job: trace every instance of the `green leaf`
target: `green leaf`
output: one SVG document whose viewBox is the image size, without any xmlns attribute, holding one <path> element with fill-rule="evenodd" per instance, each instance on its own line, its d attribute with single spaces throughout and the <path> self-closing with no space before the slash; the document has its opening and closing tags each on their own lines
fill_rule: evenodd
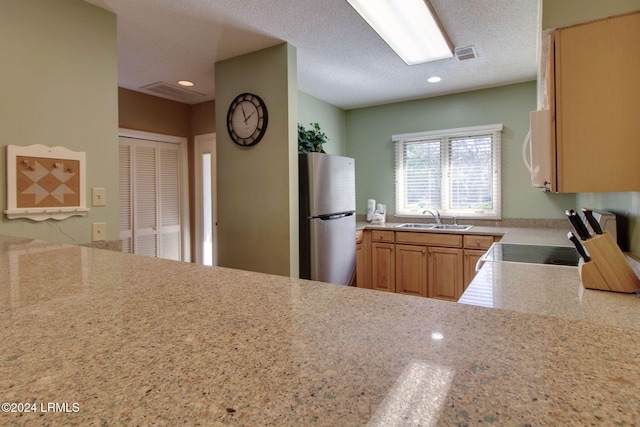
<svg viewBox="0 0 640 427">
<path fill-rule="evenodd" d="M 321 129 L 319 124 L 317 123 L 310 123 L 312 129 L 307 129 L 299 123 L 298 126 L 298 143 L 299 153 L 314 152 L 319 152 L 324 153 L 323 144 L 327 142 L 328 138 Z"/>
</svg>

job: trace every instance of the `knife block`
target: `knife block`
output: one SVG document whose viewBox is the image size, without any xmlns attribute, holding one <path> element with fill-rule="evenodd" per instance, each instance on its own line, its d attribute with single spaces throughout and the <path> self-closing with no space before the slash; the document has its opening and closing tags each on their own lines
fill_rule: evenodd
<svg viewBox="0 0 640 427">
<path fill-rule="evenodd" d="M 633 293 L 640 289 L 640 280 L 632 269 L 624 255 L 608 232 L 602 233 L 582 242 L 583 245 L 589 253 L 591 261 L 580 264 L 580 275 L 582 282 L 584 288 L 627 293 Z"/>
</svg>

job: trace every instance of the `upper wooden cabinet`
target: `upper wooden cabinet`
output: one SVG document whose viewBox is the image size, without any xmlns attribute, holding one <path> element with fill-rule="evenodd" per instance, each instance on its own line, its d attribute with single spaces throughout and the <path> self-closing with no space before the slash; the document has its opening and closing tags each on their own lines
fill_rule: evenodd
<svg viewBox="0 0 640 427">
<path fill-rule="evenodd" d="M 547 99 L 541 106 L 548 109 L 545 120 L 550 121 L 549 131 L 539 130 L 532 113 L 532 145 L 539 144 L 546 139 L 551 146 L 549 152 L 550 175 L 541 181 L 548 181 L 547 189 L 561 193 L 632 191 L 640 190 L 640 75 L 640 12 L 555 30 L 548 35 L 547 64 L 542 66 L 541 85 Z"/>
</svg>

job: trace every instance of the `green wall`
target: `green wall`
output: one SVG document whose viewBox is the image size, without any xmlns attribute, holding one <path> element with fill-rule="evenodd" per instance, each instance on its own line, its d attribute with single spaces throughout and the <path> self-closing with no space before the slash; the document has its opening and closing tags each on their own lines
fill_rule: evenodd
<svg viewBox="0 0 640 427">
<path fill-rule="evenodd" d="M 65 147 L 72 150 L 86 152 L 87 202 L 89 206 L 92 186 L 106 188 L 107 207 L 90 207 L 90 212 L 85 217 L 72 217 L 63 221 L 50 220 L 39 222 L 23 219 L 8 220 L 3 213 L 0 223 L 0 234 L 14 235 L 64 243 L 87 243 L 91 241 L 91 222 L 107 222 L 107 240 L 119 239 L 118 214 L 118 151 L 116 15 L 80 0 L 36 0 L 0 1 L 0 67 L 2 79 L 0 90 L 0 187 L 3 198 L 2 204 L 6 210 L 6 146 L 10 144 L 24 146 L 34 144 Z"/>
<path fill-rule="evenodd" d="M 347 155 L 356 159 L 357 213 L 366 213 L 366 199 L 373 198 L 379 203 L 386 203 L 389 215 L 395 213 L 394 185 L 394 154 L 391 136 L 396 134 L 502 123 L 504 127 L 502 138 L 502 218 L 562 218 L 565 210 L 575 206 L 575 196 L 546 193 L 531 186 L 530 176 L 521 159 L 521 147 L 529 128 L 529 112 L 536 109 L 536 86 L 535 81 L 513 85 L 405 102 L 351 110 L 347 111 Z"/>
<path fill-rule="evenodd" d="M 567 26 L 619 14 L 640 10 L 640 0 L 543 0 L 543 16 L 542 23 L 543 29 Z M 627 250 L 640 257 L 640 192 L 625 192 L 623 193 L 580 193 L 576 195 L 576 208 L 587 207 L 606 210 L 618 214 L 619 230 L 619 242 L 624 250 Z"/>
<path fill-rule="evenodd" d="M 346 112 L 339 108 L 298 90 L 298 123 L 302 124 L 306 129 L 310 129 L 310 123 L 319 123 L 322 130 L 327 136 L 328 141 L 323 147 L 326 152 L 330 154 L 341 155 L 346 155 Z"/>
<path fill-rule="evenodd" d="M 615 15 L 621 14 L 640 9 L 640 0 L 543 0 L 542 15 L 542 29 L 557 28 L 576 24 Z"/>
<path fill-rule="evenodd" d="M 217 162 L 218 260 L 220 266 L 298 277 L 298 247 L 297 90 L 296 52 L 293 46 L 286 44 L 276 46 L 216 63 L 216 123 L 226 123 L 227 108 L 236 96 L 245 92 L 254 93 L 265 101 L 269 117 L 268 128 L 262 140 L 254 147 L 240 147 L 233 143 L 226 131 L 217 131 Z"/>
<path fill-rule="evenodd" d="M 631 252 L 640 257 L 640 192 L 626 192 L 622 193 L 581 193 L 577 195 L 577 207 L 587 207 L 597 209 L 602 209 L 616 214 L 618 218 L 618 242 L 623 250 Z"/>
</svg>

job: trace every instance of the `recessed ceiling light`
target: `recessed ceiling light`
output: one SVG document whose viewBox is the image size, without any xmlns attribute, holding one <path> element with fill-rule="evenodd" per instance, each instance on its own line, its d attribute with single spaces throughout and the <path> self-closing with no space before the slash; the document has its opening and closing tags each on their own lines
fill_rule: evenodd
<svg viewBox="0 0 640 427">
<path fill-rule="evenodd" d="M 437 76 L 429 77 L 427 81 L 430 83 L 436 83 L 441 81 L 441 78 Z"/>
<path fill-rule="evenodd" d="M 407 64 L 411 65 L 453 57 L 452 46 L 428 0 L 347 0 L 356 11 L 378 34 Z"/>
<path fill-rule="evenodd" d="M 190 81 L 186 80 L 181 80 L 177 82 L 179 85 L 187 87 L 191 87 L 194 86 L 194 83 Z"/>
</svg>

